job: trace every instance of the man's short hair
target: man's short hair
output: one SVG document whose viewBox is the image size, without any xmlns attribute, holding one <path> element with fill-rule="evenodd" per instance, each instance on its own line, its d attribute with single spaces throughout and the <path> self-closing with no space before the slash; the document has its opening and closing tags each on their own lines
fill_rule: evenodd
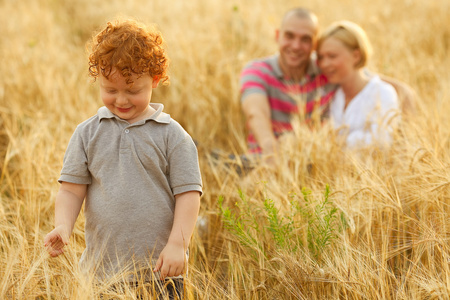
<svg viewBox="0 0 450 300">
<path fill-rule="evenodd" d="M 308 19 L 312 21 L 315 25 L 317 29 L 318 27 L 318 19 L 316 15 L 311 11 L 308 9 L 301 7 L 297 7 L 289 10 L 283 16 L 281 24 L 283 24 L 287 18 L 293 15 L 299 18 Z"/>
</svg>

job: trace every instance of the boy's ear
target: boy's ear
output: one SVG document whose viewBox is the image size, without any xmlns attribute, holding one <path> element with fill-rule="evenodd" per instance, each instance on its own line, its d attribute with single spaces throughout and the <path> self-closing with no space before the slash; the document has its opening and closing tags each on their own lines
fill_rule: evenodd
<svg viewBox="0 0 450 300">
<path fill-rule="evenodd" d="M 152 88 L 156 88 L 158 85 L 161 78 L 161 77 L 156 75 L 156 76 L 153 77 L 153 79 Z"/>
</svg>

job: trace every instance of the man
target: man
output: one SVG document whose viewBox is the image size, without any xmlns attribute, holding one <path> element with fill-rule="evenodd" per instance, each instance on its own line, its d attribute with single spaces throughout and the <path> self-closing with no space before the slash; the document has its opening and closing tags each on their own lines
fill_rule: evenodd
<svg viewBox="0 0 450 300">
<path fill-rule="evenodd" d="M 276 32 L 275 36 L 279 49 L 279 53 L 264 59 L 250 62 L 244 69 L 241 75 L 241 96 L 242 108 L 247 120 L 247 124 L 249 128 L 248 145 L 250 153 L 261 153 L 269 157 L 275 154 L 277 150 L 277 138 L 284 132 L 292 130 L 292 116 L 302 116 L 305 122 L 311 120 L 314 108 L 321 108 L 325 110 L 334 93 L 334 86 L 327 84 L 327 79 L 321 74 L 312 56 L 318 32 L 318 19 L 312 12 L 302 8 L 297 8 L 287 12 L 283 18 L 280 28 Z"/>
<path fill-rule="evenodd" d="M 278 54 L 251 62 L 246 65 L 241 74 L 241 101 L 243 112 L 246 117 L 249 133 L 247 142 L 250 153 L 260 153 L 264 156 L 267 163 L 274 165 L 278 146 L 277 138 L 282 134 L 293 130 L 292 123 L 295 118 L 305 123 L 316 123 L 327 117 L 328 106 L 333 97 L 336 87 L 328 83 L 326 78 L 317 67 L 314 52 L 318 31 L 318 20 L 315 14 L 305 8 L 295 8 L 287 12 L 283 17 L 280 28 L 276 32 L 275 36 L 279 50 Z M 383 80 L 387 81 L 394 86 L 399 94 L 412 94 L 406 85 L 392 79 L 383 77 Z"/>
</svg>

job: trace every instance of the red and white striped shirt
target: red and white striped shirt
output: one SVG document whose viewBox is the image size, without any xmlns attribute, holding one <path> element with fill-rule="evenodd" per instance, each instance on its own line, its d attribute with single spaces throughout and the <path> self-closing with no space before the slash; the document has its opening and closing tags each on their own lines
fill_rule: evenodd
<svg viewBox="0 0 450 300">
<path fill-rule="evenodd" d="M 272 128 L 276 138 L 282 134 L 293 130 L 293 121 L 296 119 L 303 123 L 308 124 L 314 121 L 320 121 L 328 116 L 329 105 L 337 86 L 328 83 L 327 78 L 320 72 L 315 60 L 311 58 L 307 71 L 302 80 L 294 82 L 284 76 L 278 62 L 279 55 L 274 55 L 266 58 L 252 61 L 245 66 L 241 74 L 240 80 L 241 90 L 241 102 L 250 94 L 259 93 L 266 95 L 270 105 Z M 260 153 L 261 149 L 258 144 L 252 132 L 250 130 L 247 140 L 249 151 L 252 153 Z"/>
</svg>

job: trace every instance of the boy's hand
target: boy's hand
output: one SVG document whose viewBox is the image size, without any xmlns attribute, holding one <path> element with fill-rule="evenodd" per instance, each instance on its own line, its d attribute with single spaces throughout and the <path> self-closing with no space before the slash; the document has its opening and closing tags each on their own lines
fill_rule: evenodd
<svg viewBox="0 0 450 300">
<path fill-rule="evenodd" d="M 64 252 L 64 246 L 68 244 L 69 240 L 69 237 L 67 231 L 64 227 L 65 226 L 59 225 L 61 226 L 58 226 L 49 233 L 46 236 L 44 240 L 44 247 L 45 245 L 47 251 L 52 257 L 56 257 Z"/>
<path fill-rule="evenodd" d="M 163 250 L 160 255 L 156 263 L 156 265 L 153 271 L 156 272 L 160 271 L 160 280 L 164 280 L 166 276 L 167 277 L 171 277 L 180 275 L 184 272 L 184 268 L 186 261 L 186 256 L 185 249 L 181 245 L 177 245 L 168 243 Z"/>
</svg>

